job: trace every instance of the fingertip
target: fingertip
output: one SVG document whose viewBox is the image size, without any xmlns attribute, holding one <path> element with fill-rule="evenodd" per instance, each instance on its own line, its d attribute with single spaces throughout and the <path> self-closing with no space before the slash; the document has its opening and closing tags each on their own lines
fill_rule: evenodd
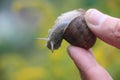
<svg viewBox="0 0 120 80">
<path fill-rule="evenodd" d="M 81 51 L 82 52 L 80 47 L 72 46 L 72 45 L 68 47 L 67 50 L 70 56 L 74 61 L 75 59 L 76 61 L 77 57 L 79 57 Z"/>
<path fill-rule="evenodd" d="M 75 57 L 75 59 L 80 57 L 79 56 L 81 57 L 82 55 L 85 56 L 92 55 L 93 57 L 92 50 L 91 49 L 87 50 L 86 49 L 75 46 L 69 46 L 67 49 L 68 52 L 70 56 L 74 59 Z"/>
<path fill-rule="evenodd" d="M 75 46 L 72 46 L 72 45 L 68 47 L 67 50 L 68 53 L 71 58 L 73 59 L 73 56 L 75 52 L 76 54 L 75 50 L 76 50 Z"/>
<path fill-rule="evenodd" d="M 67 49 L 68 52 L 72 52 L 71 51 L 72 46 L 68 46 Z"/>
<path fill-rule="evenodd" d="M 78 68 L 80 70 L 84 70 L 84 71 L 88 69 L 90 67 L 96 65 L 96 61 L 91 51 L 90 50 L 86 50 L 86 49 L 74 46 L 69 46 L 68 49 L 67 49 L 70 56 Z"/>
<path fill-rule="evenodd" d="M 69 46 L 68 47 L 67 49 L 68 53 L 74 53 L 75 46 L 71 46 L 73 45 Z"/>
<path fill-rule="evenodd" d="M 74 46 L 72 46 L 72 45 L 67 48 L 68 53 L 72 56 L 75 55 L 80 54 L 80 52 L 83 52 L 86 51 L 82 48 Z"/>
<path fill-rule="evenodd" d="M 86 11 L 85 18 L 86 20 L 89 25 L 93 25 L 95 27 L 99 27 L 99 25 L 101 25 L 106 19 L 106 15 L 99 11 L 95 9 L 89 9 Z"/>
</svg>

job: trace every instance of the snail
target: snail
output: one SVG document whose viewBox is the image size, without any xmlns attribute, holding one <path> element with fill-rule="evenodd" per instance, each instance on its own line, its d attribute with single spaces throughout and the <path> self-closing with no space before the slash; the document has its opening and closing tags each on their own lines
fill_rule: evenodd
<svg viewBox="0 0 120 80">
<path fill-rule="evenodd" d="M 81 9 L 77 9 L 75 10 L 74 10 L 64 13 L 60 16 L 59 16 L 55 22 L 55 24 L 52 29 L 51 29 L 47 38 L 37 38 L 40 39 L 45 39 L 47 42 L 47 46 L 52 52 L 60 47 L 61 44 L 63 39 L 64 39 L 72 45 L 80 47 L 87 49 L 91 48 L 95 43 L 96 41 L 96 37 L 89 29 L 84 18 L 85 10 Z"/>
</svg>

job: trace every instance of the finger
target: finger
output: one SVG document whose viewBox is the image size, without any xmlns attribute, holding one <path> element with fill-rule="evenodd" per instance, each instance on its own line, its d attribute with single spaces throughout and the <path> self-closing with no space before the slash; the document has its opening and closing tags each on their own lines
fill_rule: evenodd
<svg viewBox="0 0 120 80">
<path fill-rule="evenodd" d="M 108 73 L 97 63 L 92 53 L 90 53 L 92 52 L 88 50 L 88 51 L 82 48 L 77 47 L 73 46 L 69 46 L 71 47 L 68 47 L 68 52 L 70 56 L 73 60 L 80 72 L 81 74 L 82 72 L 82 76 L 83 80 L 112 80 L 112 79 Z"/>
<path fill-rule="evenodd" d="M 110 44 L 111 45 L 116 46 L 114 47 L 120 48 L 120 19 L 112 17 L 102 13 L 95 9 L 90 9 L 86 12 L 85 17 L 86 21 L 89 27 L 94 34 L 101 39 L 106 42 Z"/>
<path fill-rule="evenodd" d="M 83 71 L 88 70 L 89 67 L 92 67 L 98 65 L 92 53 L 90 52 L 92 51 L 87 51 L 84 49 L 77 47 L 73 46 L 69 46 L 71 47 L 68 47 L 68 52 L 70 56 L 73 60 L 77 66 L 79 70 L 85 70 Z"/>
</svg>

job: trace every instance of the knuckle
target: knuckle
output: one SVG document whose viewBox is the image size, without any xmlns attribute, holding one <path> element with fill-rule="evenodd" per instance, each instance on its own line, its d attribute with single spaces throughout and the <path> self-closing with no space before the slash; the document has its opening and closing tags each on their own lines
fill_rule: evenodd
<svg viewBox="0 0 120 80">
<path fill-rule="evenodd" d="M 120 42 L 120 20 L 118 20 L 113 30 L 113 34 L 116 40 L 117 38 Z"/>
</svg>

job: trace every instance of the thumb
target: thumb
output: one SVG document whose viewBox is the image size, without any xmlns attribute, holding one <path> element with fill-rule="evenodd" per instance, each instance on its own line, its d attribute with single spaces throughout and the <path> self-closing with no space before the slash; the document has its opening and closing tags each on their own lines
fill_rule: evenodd
<svg viewBox="0 0 120 80">
<path fill-rule="evenodd" d="M 120 19 L 113 17 L 107 15 L 102 13 L 99 11 L 95 9 L 90 9 L 86 12 L 85 17 L 85 19 L 88 25 L 88 26 L 90 29 L 97 37 L 111 45 L 116 46 L 114 47 L 120 48 L 120 44 L 119 46 L 120 42 Z"/>
</svg>

